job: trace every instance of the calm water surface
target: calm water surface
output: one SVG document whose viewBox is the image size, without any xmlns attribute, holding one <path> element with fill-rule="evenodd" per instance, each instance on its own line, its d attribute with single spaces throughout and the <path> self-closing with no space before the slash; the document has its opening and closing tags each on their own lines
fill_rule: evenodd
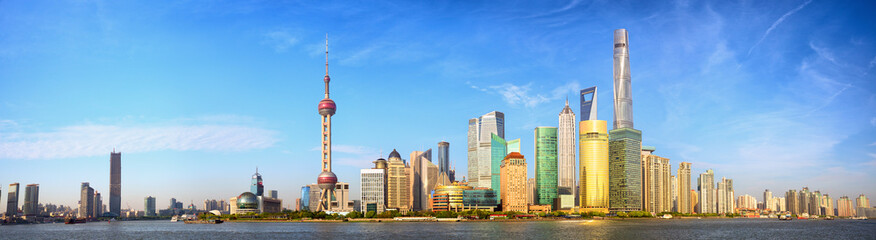
<svg viewBox="0 0 876 240">
<path fill-rule="evenodd" d="M 9 239 L 219 239 L 370 239 L 717 239 L 777 239 L 781 238 L 806 239 L 876 239 L 876 220 L 804 220 L 782 221 L 771 219 L 640 219 L 636 220 L 616 220 L 529 222 L 378 223 L 225 223 L 216 225 L 172 223 L 168 221 L 146 221 L 94 222 L 74 225 L 54 224 L 0 226 L 0 238 Z"/>
</svg>

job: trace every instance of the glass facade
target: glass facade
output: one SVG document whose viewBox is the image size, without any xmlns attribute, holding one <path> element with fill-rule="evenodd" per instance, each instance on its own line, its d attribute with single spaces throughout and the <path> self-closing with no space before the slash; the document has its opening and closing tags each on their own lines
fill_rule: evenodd
<svg viewBox="0 0 876 240">
<path fill-rule="evenodd" d="M 630 128 L 622 128 L 609 131 L 609 189 L 610 211 L 638 211 L 642 210 L 642 197 L 641 140 L 641 131 Z"/>
<path fill-rule="evenodd" d="M 385 206 L 385 190 L 386 188 L 385 169 L 360 169 L 361 182 L 360 180 L 361 188 L 361 204 L 376 204 L 377 208 L 374 212 L 379 213 L 383 213 Z"/>
<path fill-rule="evenodd" d="M 496 195 L 500 195 L 500 187 L 501 183 L 500 174 L 500 168 L 502 160 L 504 159 L 506 155 L 512 152 L 520 152 L 520 139 L 516 139 L 511 141 L 506 141 L 501 137 L 495 134 L 491 134 L 491 183 L 490 188 L 496 191 Z"/>
<path fill-rule="evenodd" d="M 535 130 L 535 140 L 536 182 L 537 204 L 542 205 L 552 205 L 557 197 L 557 190 L 558 176 L 557 167 L 558 161 L 557 157 L 558 153 L 557 148 L 557 127 L 537 127 Z"/>
<path fill-rule="evenodd" d="M 27 216 L 31 216 L 39 214 L 39 184 L 30 184 L 26 186 L 24 205 L 22 207 L 22 212 Z"/>
<path fill-rule="evenodd" d="M 438 143 L 438 160 L 437 164 L 440 172 L 447 174 L 449 174 L 450 169 L 449 160 L 449 143 L 444 141 Z"/>
<path fill-rule="evenodd" d="M 490 188 L 492 185 L 492 151 L 491 144 L 492 140 L 491 135 L 495 134 L 504 139 L 504 113 L 495 111 L 486 114 L 478 118 L 472 119 L 469 122 L 468 140 L 469 174 L 469 186 L 476 187 Z"/>
<path fill-rule="evenodd" d="M 121 153 L 113 151 L 111 154 L 110 165 L 110 181 L 109 204 L 109 212 L 118 217 L 121 213 L 121 174 Z"/>
<path fill-rule="evenodd" d="M 583 208 L 609 208 L 609 137 L 607 131 L 607 122 L 602 120 L 589 120 L 579 122 L 579 151 L 580 159 L 579 205 Z"/>
<path fill-rule="evenodd" d="M 251 192 L 257 196 L 263 196 L 264 192 L 264 189 L 262 177 L 256 170 L 256 173 L 252 176 L 251 185 Z"/>
<path fill-rule="evenodd" d="M 626 29 L 617 29 L 614 33 L 614 63 L 613 67 L 614 107 L 614 114 L 615 118 L 614 125 L 614 129 L 633 128 L 633 112 L 631 83 L 628 42 L 628 35 Z"/>
<path fill-rule="evenodd" d="M 14 183 L 9 185 L 8 191 L 7 204 L 6 215 L 9 216 L 13 216 L 17 215 L 18 211 L 19 187 L 19 183 Z"/>
<path fill-rule="evenodd" d="M 480 189 L 463 190 L 462 204 L 466 206 L 498 206 L 499 198 L 495 191 L 491 189 L 485 189 Z"/>
<path fill-rule="evenodd" d="M 156 216 L 156 199 L 153 197 L 149 196 L 144 199 L 144 202 L 145 216 Z"/>
<path fill-rule="evenodd" d="M 434 190 L 433 207 L 433 211 L 454 211 L 463 207 L 464 191 L 473 189 L 471 187 L 462 185 L 462 186 L 454 184 L 455 185 L 449 185 L 439 186 Z"/>
<path fill-rule="evenodd" d="M 596 86 L 585 89 L 580 90 L 580 107 L 581 121 L 593 120 L 597 120 L 596 117 L 596 107 L 597 87 Z"/>
<path fill-rule="evenodd" d="M 310 209 L 310 190 L 311 190 L 309 186 L 303 186 L 301 189 L 301 201 L 300 199 L 301 205 L 301 210 L 305 210 L 309 211 Z"/>
</svg>

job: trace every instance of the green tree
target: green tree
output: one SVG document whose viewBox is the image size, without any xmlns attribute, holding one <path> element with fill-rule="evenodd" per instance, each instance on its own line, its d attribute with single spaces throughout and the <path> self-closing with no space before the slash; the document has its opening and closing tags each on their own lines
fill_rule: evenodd
<svg viewBox="0 0 876 240">
<path fill-rule="evenodd" d="M 345 216 L 348 218 L 361 218 L 362 216 L 362 214 L 361 213 L 357 211 L 354 211 L 349 213 Z"/>
<path fill-rule="evenodd" d="M 449 211 L 440 211 L 442 212 L 438 212 L 435 217 L 440 218 L 456 218 L 457 216 L 457 214 L 453 212 Z"/>
<path fill-rule="evenodd" d="M 377 215 L 375 211 L 368 211 L 365 215 L 366 218 L 373 218 Z"/>
</svg>

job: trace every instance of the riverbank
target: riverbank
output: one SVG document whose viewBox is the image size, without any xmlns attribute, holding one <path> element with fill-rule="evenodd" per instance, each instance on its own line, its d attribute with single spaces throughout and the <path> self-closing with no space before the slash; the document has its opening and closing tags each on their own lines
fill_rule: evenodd
<svg viewBox="0 0 876 240">
<path fill-rule="evenodd" d="M 695 220 L 699 219 L 706 220 L 731 219 L 760 220 L 779 220 L 774 218 L 746 218 L 736 217 L 732 218 L 724 217 L 676 217 L 668 219 L 658 218 L 629 218 L 605 217 L 603 218 L 543 218 L 521 219 L 477 219 L 455 218 L 416 219 L 409 220 L 407 219 L 375 218 L 361 218 L 339 219 L 296 219 L 292 220 L 286 219 L 245 219 L 225 220 L 226 222 L 237 223 L 329 223 L 349 223 L 378 222 L 382 223 L 401 222 L 547 222 L 568 221 L 572 222 L 589 221 L 604 221 L 608 220 L 615 221 L 647 221 L 651 220 L 656 221 L 689 220 Z M 811 220 L 824 220 L 822 219 L 808 219 Z"/>
</svg>

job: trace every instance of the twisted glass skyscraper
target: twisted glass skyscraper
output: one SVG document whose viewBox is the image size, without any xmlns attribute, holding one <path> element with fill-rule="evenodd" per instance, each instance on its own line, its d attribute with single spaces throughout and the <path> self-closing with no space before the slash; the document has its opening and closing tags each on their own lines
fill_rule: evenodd
<svg viewBox="0 0 876 240">
<path fill-rule="evenodd" d="M 614 115 L 614 130 L 609 131 L 609 179 L 610 211 L 638 211 L 642 209 L 642 195 L 641 142 L 642 137 L 641 131 L 633 129 L 631 85 L 628 42 L 628 37 L 626 29 L 617 29 L 614 33 Z"/>
</svg>

